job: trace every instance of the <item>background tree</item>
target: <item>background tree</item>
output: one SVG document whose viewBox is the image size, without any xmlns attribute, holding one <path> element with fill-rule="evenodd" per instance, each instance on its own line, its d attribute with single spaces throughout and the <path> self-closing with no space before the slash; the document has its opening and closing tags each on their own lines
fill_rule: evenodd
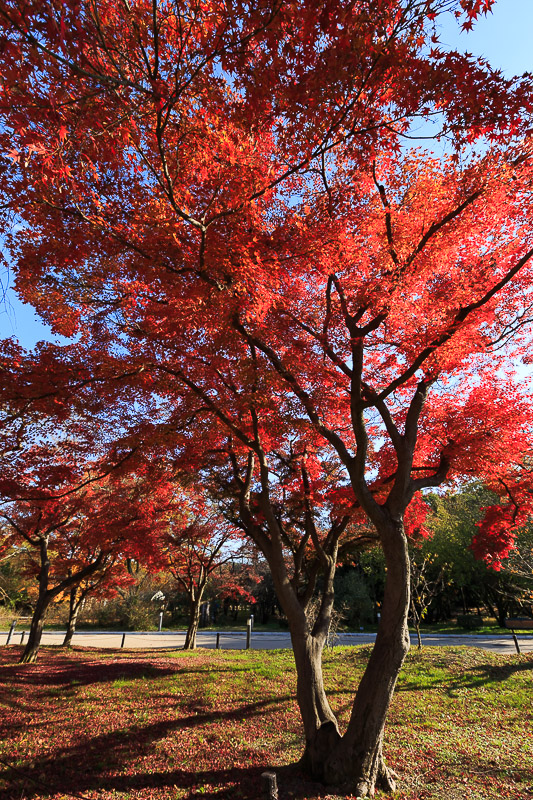
<svg viewBox="0 0 533 800">
<path fill-rule="evenodd" d="M 518 601 L 520 604 L 521 611 L 528 609 L 530 614 L 533 614 L 533 529 L 531 523 L 522 527 L 518 532 L 508 560 L 504 566 L 505 571 L 518 591 Z"/>
<path fill-rule="evenodd" d="M 221 609 L 223 615 L 236 621 L 243 606 L 247 617 L 251 614 L 255 614 L 259 587 L 268 569 L 267 564 L 258 564 L 257 549 L 247 541 L 242 541 L 241 533 L 241 544 L 239 549 L 226 564 L 212 574 L 208 584 L 207 591 L 211 601 L 210 608 L 205 609 L 208 613 L 206 621 L 216 622 Z"/>
<path fill-rule="evenodd" d="M 28 606 L 29 600 L 25 575 L 25 565 L 26 553 L 24 549 L 11 547 L 7 542 L 9 533 L 5 527 L 0 531 L 0 605 L 6 611 L 20 613 L 20 609 Z"/>
<path fill-rule="evenodd" d="M 411 551 L 410 563 L 411 571 L 410 575 L 411 591 L 411 612 L 414 625 L 416 630 L 419 650 L 422 646 L 420 627 L 421 623 L 424 618 L 431 603 L 443 590 L 445 582 L 445 575 L 446 565 L 441 566 L 440 571 L 434 576 L 430 576 L 429 571 L 432 564 L 430 557 L 426 556 L 421 559 L 414 557 Z"/>
<path fill-rule="evenodd" d="M 86 576 L 79 582 L 72 586 L 67 593 L 68 605 L 68 611 L 67 626 L 62 646 L 71 647 L 79 616 L 88 599 L 107 599 L 115 596 L 121 588 L 131 583 L 133 579 L 128 573 L 123 559 L 114 553 L 104 560 L 96 571 Z M 76 547 L 80 547 L 80 542 L 73 543 L 71 540 L 68 544 L 70 550 L 66 579 L 72 576 L 72 568 L 71 564 L 76 562 Z M 87 563 L 94 561 L 94 554 L 85 553 L 82 560 Z"/>
<path fill-rule="evenodd" d="M 6 481 L 3 485 L 3 503 L 0 515 L 11 534 L 7 544 L 20 543 L 37 555 L 29 562 L 39 587 L 27 644 L 21 659 L 22 663 L 33 663 L 37 657 L 46 613 L 52 601 L 76 588 L 89 578 L 105 574 L 114 564 L 118 555 L 136 555 L 156 550 L 152 536 L 157 536 L 157 523 L 161 520 L 163 509 L 158 506 L 158 490 L 146 481 L 142 481 L 136 476 L 100 478 L 97 471 L 101 466 L 95 465 L 96 476 L 82 475 L 52 467 L 40 467 L 36 483 L 30 487 L 19 484 L 14 497 L 7 496 Z"/>
<path fill-rule="evenodd" d="M 530 464 L 530 455 L 526 452 L 522 461 L 503 476 L 492 476 L 489 485 L 492 491 L 492 502 L 483 509 L 484 515 L 478 524 L 476 534 L 473 538 L 472 549 L 478 558 L 482 558 L 491 569 L 498 584 L 495 601 L 498 608 L 498 616 L 501 626 L 511 607 L 517 609 L 521 599 L 526 601 L 522 608 L 531 611 L 531 591 L 532 581 L 531 564 L 531 521 L 533 510 L 531 499 L 531 486 L 532 476 Z"/>
<path fill-rule="evenodd" d="M 181 492 L 179 506 L 168 518 L 168 527 L 164 537 L 164 548 L 167 567 L 187 597 L 189 609 L 189 620 L 183 649 L 195 649 L 197 632 L 200 620 L 200 608 L 208 580 L 214 572 L 237 555 L 240 542 L 237 530 L 226 523 L 214 507 L 210 507 L 202 497 L 191 493 Z"/>
</svg>

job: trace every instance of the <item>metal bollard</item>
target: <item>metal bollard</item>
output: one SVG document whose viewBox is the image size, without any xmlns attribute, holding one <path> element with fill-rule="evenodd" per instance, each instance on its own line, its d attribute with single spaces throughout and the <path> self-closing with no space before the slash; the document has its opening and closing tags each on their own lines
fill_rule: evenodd
<svg viewBox="0 0 533 800">
<path fill-rule="evenodd" d="M 6 644 L 6 646 L 10 644 L 10 642 L 14 629 L 16 625 L 16 620 L 14 620 L 11 624 L 8 634 Z"/>
<path fill-rule="evenodd" d="M 220 648 L 220 632 L 217 632 L 216 641 L 216 649 L 219 650 Z"/>
<path fill-rule="evenodd" d="M 262 787 L 264 800 L 278 800 L 278 790 L 276 772 L 268 771 L 261 774 Z"/>
<path fill-rule="evenodd" d="M 251 645 L 251 621 L 249 618 L 247 621 L 246 642 L 246 649 L 250 649 Z"/>
<path fill-rule="evenodd" d="M 122 638 L 121 644 L 121 648 L 124 648 L 125 643 L 126 633 L 123 633 Z"/>
</svg>

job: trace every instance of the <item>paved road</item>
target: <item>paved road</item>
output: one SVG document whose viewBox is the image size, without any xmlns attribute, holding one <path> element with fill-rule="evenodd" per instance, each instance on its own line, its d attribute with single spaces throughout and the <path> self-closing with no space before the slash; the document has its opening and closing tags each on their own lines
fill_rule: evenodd
<svg viewBox="0 0 533 800">
<path fill-rule="evenodd" d="M 450 635 L 422 634 L 423 646 L 471 646 L 506 653 L 516 652 L 511 633 L 507 635 L 498 636 L 476 635 Z M 127 649 L 153 649 L 158 648 L 177 649 L 183 647 L 185 636 L 184 631 L 170 632 L 126 632 L 123 646 Z M 122 644 L 123 632 L 79 631 L 74 636 L 73 645 L 78 646 L 105 648 L 120 648 Z M 252 634 L 252 648 L 257 649 L 283 649 L 291 646 L 288 632 L 256 632 Z M 244 649 L 246 644 L 246 633 L 242 631 L 237 632 L 223 631 L 220 635 L 220 648 L 225 649 Z M 376 639 L 374 633 L 352 633 L 338 635 L 338 644 L 351 645 L 371 643 Z M 197 638 L 198 647 L 216 648 L 216 631 L 200 631 Z M 59 631 L 44 631 L 42 645 L 60 645 L 65 634 Z M 518 633 L 518 640 L 522 652 L 533 652 L 533 635 L 522 635 Z M 20 644 L 23 630 L 25 642 L 27 638 L 27 628 L 15 630 L 11 640 L 11 644 Z M 7 632 L 0 632 L 0 646 L 6 644 Z M 412 645 L 416 644 L 416 636 L 411 636 Z"/>
</svg>

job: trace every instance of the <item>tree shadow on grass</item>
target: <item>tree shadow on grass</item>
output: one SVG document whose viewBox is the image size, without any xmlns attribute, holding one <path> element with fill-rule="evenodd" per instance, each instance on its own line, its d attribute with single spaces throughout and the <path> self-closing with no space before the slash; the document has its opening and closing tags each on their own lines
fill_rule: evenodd
<svg viewBox="0 0 533 800">
<path fill-rule="evenodd" d="M 116 660 L 110 659 L 97 660 L 93 657 L 72 658 L 69 654 L 54 654 L 52 658 L 43 658 L 35 664 L 19 664 L 18 659 L 21 649 L 16 653 L 10 652 L 7 660 L 4 654 L 2 669 L 0 671 L 0 707 L 15 709 L 23 705 L 25 713 L 42 711 L 42 695 L 52 697 L 72 695 L 81 687 L 123 681 L 147 680 L 181 675 L 183 671 L 178 664 L 169 666 L 155 664 L 144 657 L 133 659 L 121 658 Z"/>
<path fill-rule="evenodd" d="M 236 780 L 241 797 L 255 800 L 261 795 L 258 791 L 258 777 L 267 765 L 198 772 L 191 765 L 191 772 L 181 769 L 144 772 L 137 771 L 136 764 L 143 765 L 153 752 L 154 743 L 181 729 L 207 726 L 226 721 L 243 722 L 261 714 L 266 707 L 271 709 L 295 698 L 290 695 L 249 703 L 228 711 L 197 712 L 185 717 L 111 731 L 91 739 L 83 738 L 74 745 L 56 751 L 52 755 L 33 759 L 26 765 L 15 764 L 4 756 L 0 757 L 0 787 L 5 786 L 2 798 L 35 798 L 57 793 L 74 796 L 90 792 L 134 791 L 138 789 L 173 787 L 190 790 L 189 797 L 235 798 Z M 234 781 L 227 795 L 223 784 L 230 781 Z M 202 787 L 215 786 L 211 794 Z M 240 752 L 239 759 L 246 759 L 246 753 Z M 129 764 L 133 773 L 125 772 Z M 249 757 L 258 755 L 248 753 Z"/>
<path fill-rule="evenodd" d="M 45 797 L 60 792 L 70 798 L 90 798 L 84 792 L 90 792 L 92 799 L 94 790 L 105 793 L 104 797 L 111 797 L 115 792 L 126 793 L 133 800 L 137 792 L 141 793 L 145 790 L 170 789 L 180 790 L 179 798 L 202 798 L 209 800 L 230 800 L 236 797 L 236 789 L 241 800 L 257 800 L 261 795 L 260 786 L 262 767 L 252 767 L 204 772 L 188 772 L 181 770 L 171 770 L 167 772 L 138 772 L 131 775 L 97 776 L 91 774 L 91 780 L 86 780 L 89 776 L 81 772 L 77 781 L 51 781 L 43 769 L 35 776 L 35 771 L 11 770 L 11 778 L 8 783 L 3 783 L 4 774 L 0 771 L 0 789 L 3 800 L 15 800 Z"/>
<path fill-rule="evenodd" d="M 68 798 L 86 798 L 85 792 L 99 791 L 110 797 L 115 793 L 125 793 L 133 800 L 137 793 L 141 794 L 148 790 L 152 791 L 174 789 L 185 800 L 236 800 L 259 800 L 263 795 L 261 774 L 271 768 L 265 765 L 204 771 L 171 770 L 163 772 L 140 772 L 130 775 L 103 776 L 99 781 L 85 782 L 68 788 L 60 787 L 59 792 L 71 792 Z M 315 797 L 326 798 L 331 796 L 332 789 L 309 779 L 300 771 L 298 764 L 274 768 L 277 778 L 280 800 Z M 44 797 L 58 791 L 57 782 L 52 785 L 42 778 L 33 780 L 29 773 L 24 774 L 20 771 L 11 785 L 4 790 L 3 800 L 17 800 L 21 798 Z"/>
<path fill-rule="evenodd" d="M 495 664 L 489 663 L 473 665 L 464 665 L 462 675 L 451 676 L 444 681 L 441 673 L 432 677 L 430 671 L 423 675 L 423 679 L 419 681 L 411 680 L 407 676 L 399 682 L 396 691 L 400 692 L 418 691 L 422 692 L 438 688 L 445 689 L 449 694 L 461 689 L 472 689 L 502 682 L 516 675 L 533 670 L 533 654 L 525 654 L 518 660 L 503 664 Z"/>
<path fill-rule="evenodd" d="M 181 673 L 179 668 L 173 669 L 156 665 L 146 660 L 130 662 L 124 660 L 108 663 L 91 659 L 74 661 L 66 657 L 55 661 L 53 665 L 49 663 L 43 664 L 43 669 L 39 668 L 39 662 L 34 665 L 16 664 L 10 667 L 5 667 L 0 675 L 1 681 L 7 688 L 11 685 L 18 686 L 60 686 L 69 687 L 73 684 L 84 686 L 88 685 L 115 681 L 120 679 L 129 680 L 165 677 Z"/>
<path fill-rule="evenodd" d="M 462 675 L 457 677 L 446 686 L 447 692 L 450 696 L 454 696 L 454 692 L 461 690 L 481 688 L 491 684 L 497 684 L 505 681 L 516 675 L 526 672 L 533 672 L 533 657 L 529 661 L 525 661 L 499 665 L 489 664 L 479 665 L 471 668 Z"/>
</svg>

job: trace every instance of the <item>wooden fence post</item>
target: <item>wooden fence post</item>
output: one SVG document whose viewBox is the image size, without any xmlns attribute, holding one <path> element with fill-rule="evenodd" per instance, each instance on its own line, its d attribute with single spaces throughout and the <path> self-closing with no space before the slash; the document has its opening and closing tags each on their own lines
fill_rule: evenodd
<svg viewBox="0 0 533 800">
<path fill-rule="evenodd" d="M 10 642 L 14 629 L 16 625 L 16 620 L 14 620 L 11 624 L 8 634 L 6 644 L 6 646 L 10 644 Z"/>
<path fill-rule="evenodd" d="M 278 790 L 276 772 L 268 771 L 261 774 L 263 794 L 264 800 L 278 800 Z"/>
</svg>

